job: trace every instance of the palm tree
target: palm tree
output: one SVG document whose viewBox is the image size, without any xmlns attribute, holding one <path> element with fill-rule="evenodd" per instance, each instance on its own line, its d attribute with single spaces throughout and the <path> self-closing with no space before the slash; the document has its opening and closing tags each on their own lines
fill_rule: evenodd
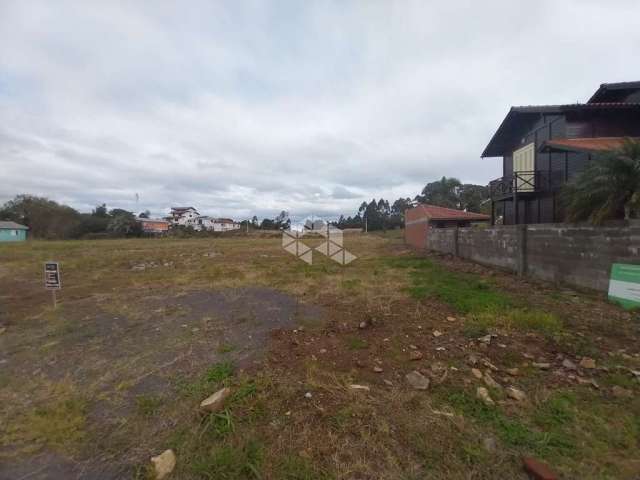
<svg viewBox="0 0 640 480">
<path fill-rule="evenodd" d="M 567 217 L 569 221 L 575 221 L 588 220 L 595 224 L 601 224 L 604 220 L 624 217 L 627 220 L 640 214 L 640 141 L 629 139 L 625 139 L 621 147 L 615 150 L 598 155 L 573 181 L 566 186 L 564 194 L 567 206 Z"/>
</svg>

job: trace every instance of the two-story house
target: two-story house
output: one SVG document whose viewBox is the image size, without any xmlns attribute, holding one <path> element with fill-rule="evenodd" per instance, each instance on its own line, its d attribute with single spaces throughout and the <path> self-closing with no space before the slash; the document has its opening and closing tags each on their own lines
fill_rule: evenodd
<svg viewBox="0 0 640 480">
<path fill-rule="evenodd" d="M 603 84 L 586 103 L 559 105 L 525 106 L 512 107 L 483 152 L 481 157 L 502 157 L 502 176 L 490 183 L 492 214 L 492 225 L 498 218 L 505 224 L 547 223 L 563 221 L 564 215 L 559 197 L 561 187 L 583 169 L 595 154 L 620 147 L 625 137 L 640 137 L 640 81 Z"/>
<path fill-rule="evenodd" d="M 197 226 L 197 219 L 200 215 L 196 209 L 192 207 L 172 207 L 170 214 L 171 218 L 171 222 L 173 225 L 190 226 L 194 228 Z"/>
</svg>

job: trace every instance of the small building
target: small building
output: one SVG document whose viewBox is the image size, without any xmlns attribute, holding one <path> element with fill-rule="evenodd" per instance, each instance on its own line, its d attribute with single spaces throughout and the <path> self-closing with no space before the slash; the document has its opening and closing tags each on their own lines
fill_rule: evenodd
<svg viewBox="0 0 640 480">
<path fill-rule="evenodd" d="M 160 234 L 168 232 L 170 224 L 168 220 L 158 219 L 138 218 L 137 220 L 140 222 L 143 232 L 148 233 Z"/>
<path fill-rule="evenodd" d="M 11 221 L 0 221 L 0 242 L 8 242 L 25 241 L 27 237 L 27 233 L 28 227 Z"/>
<path fill-rule="evenodd" d="M 213 230 L 217 232 L 221 232 L 235 230 L 240 229 L 240 224 L 231 219 L 227 218 L 217 218 L 213 220 Z"/>
<path fill-rule="evenodd" d="M 468 227 L 476 223 L 488 223 L 492 217 L 487 215 L 425 204 L 421 204 L 405 211 L 405 242 L 408 244 L 417 248 L 426 248 L 429 230 L 433 228 Z"/>
</svg>

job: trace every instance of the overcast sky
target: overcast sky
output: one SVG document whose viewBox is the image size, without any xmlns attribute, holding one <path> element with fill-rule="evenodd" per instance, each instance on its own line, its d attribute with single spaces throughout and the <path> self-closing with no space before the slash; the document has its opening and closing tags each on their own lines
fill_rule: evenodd
<svg viewBox="0 0 640 480">
<path fill-rule="evenodd" d="M 20 193 L 40 194 L 87 212 L 97 204 L 162 214 L 171 206 L 196 206 L 202 213 L 238 218 L 272 216 L 284 208 L 294 216 L 352 214 L 362 200 L 416 195 L 426 183 L 445 175 L 481 185 L 500 175 L 500 160 L 478 158 L 511 105 L 586 101 L 601 82 L 640 80 L 640 1 L 586 1 L 380 1 L 175 2 L 55 1 L 0 1 L 0 203 Z"/>
</svg>

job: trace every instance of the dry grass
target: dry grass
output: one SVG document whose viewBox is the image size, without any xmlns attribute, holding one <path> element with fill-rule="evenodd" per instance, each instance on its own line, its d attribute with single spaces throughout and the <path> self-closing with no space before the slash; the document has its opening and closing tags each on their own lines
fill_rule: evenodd
<svg viewBox="0 0 640 480">
<path fill-rule="evenodd" d="M 405 249 L 397 233 L 346 236 L 346 247 L 360 258 L 344 268 L 317 254 L 311 267 L 283 252 L 278 238 L 166 239 L 27 243 L 0 247 L 0 323 L 8 329 L 0 339 L 6 346 L 7 367 L 0 376 L 0 465 L 28 465 L 33 452 L 53 451 L 75 461 L 88 461 L 90 465 L 118 464 L 121 477 L 148 477 L 148 457 L 167 448 L 175 448 L 179 461 L 172 478 L 349 479 L 355 478 L 452 479 L 522 478 L 520 457 L 527 453 L 547 461 L 568 478 L 628 478 L 640 468 L 640 387 L 626 368 L 639 369 L 637 334 L 628 315 L 594 297 L 580 296 L 586 307 L 568 309 L 566 296 L 530 285 L 520 293 L 510 276 L 490 276 L 434 258 L 420 258 Z M 258 345 L 247 344 L 247 335 L 255 335 L 269 312 L 251 307 L 241 311 L 249 287 L 265 287 L 289 294 L 264 309 L 291 308 L 289 324 Z M 527 392 L 527 402 L 510 401 L 500 389 L 490 390 L 497 404 L 488 408 L 474 397 L 477 385 L 467 362 L 470 353 L 500 368 L 493 375 L 502 385 L 513 384 Z M 557 353 L 579 361 L 578 352 L 587 351 L 609 370 L 580 371 L 580 376 L 597 379 L 600 389 L 568 379 Z M 56 311 L 42 287 L 42 262 L 51 259 L 61 261 L 64 288 Z M 222 413 L 204 417 L 195 413 L 200 400 L 225 384 L 235 392 Z M 230 324 L 222 311 L 199 306 L 197 294 L 215 294 L 241 309 Z M 421 371 L 433 381 L 428 392 L 409 389 L 403 376 L 412 369 Z M 615 320 L 626 335 L 598 331 L 597 337 L 585 334 L 600 316 Z M 554 364 L 548 372 L 533 367 L 525 355 Z M 499 335 L 488 348 L 475 340 L 489 331 Z M 631 391 L 630 397 L 613 397 L 614 385 Z M 413 347 L 424 353 L 423 361 L 408 360 Z M 504 369 L 518 366 L 520 375 L 508 378 Z M 352 384 L 368 385 L 369 391 L 351 389 Z M 137 272 L 132 266 L 157 264 Z M 320 308 L 318 315 L 304 308 Z"/>
</svg>

